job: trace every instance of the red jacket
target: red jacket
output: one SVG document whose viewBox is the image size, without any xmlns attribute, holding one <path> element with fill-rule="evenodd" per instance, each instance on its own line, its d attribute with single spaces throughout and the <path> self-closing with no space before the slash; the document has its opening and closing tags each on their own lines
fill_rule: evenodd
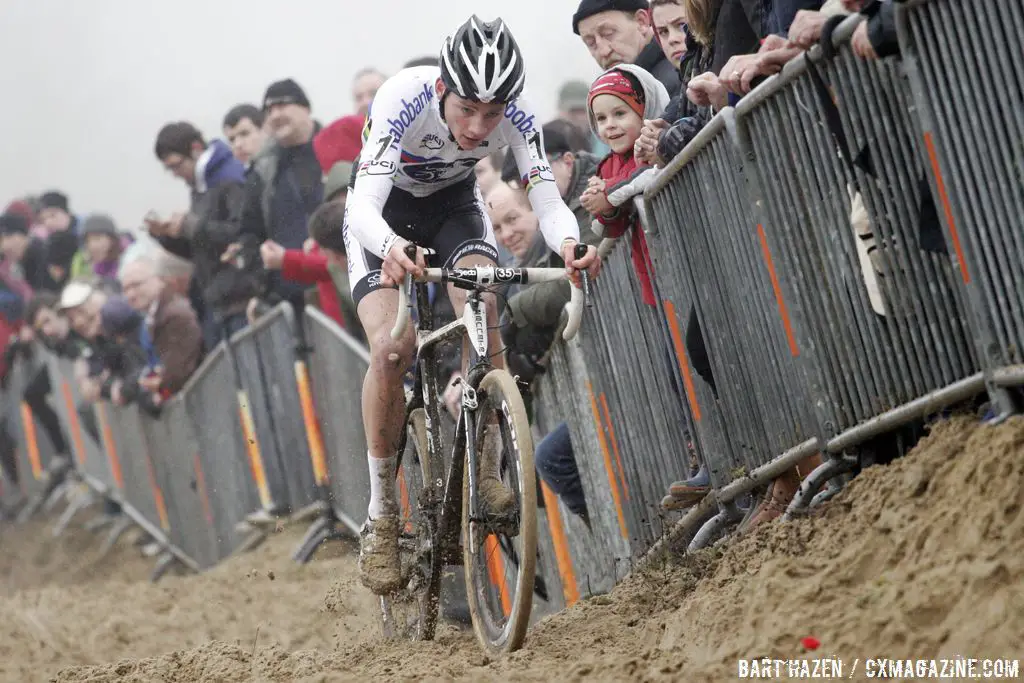
<svg viewBox="0 0 1024 683">
<path fill-rule="evenodd" d="M 308 285 L 315 284 L 318 290 L 321 310 L 344 328 L 340 304 L 333 280 L 327 266 L 327 258 L 320 251 L 316 245 L 310 253 L 294 249 L 286 250 L 282 267 L 282 277 L 287 280 L 301 284 Z"/>
<path fill-rule="evenodd" d="M 641 288 L 643 303 L 653 306 L 657 305 L 652 284 L 654 272 L 643 230 L 630 201 L 621 206 L 609 217 L 598 215 L 597 220 L 605 226 L 605 237 L 621 237 L 629 228 L 633 227 L 631 242 L 631 255 L 635 272 Z M 641 171 L 647 169 L 638 165 L 632 154 L 626 157 L 611 152 L 598 166 L 598 174 L 605 182 L 606 194 L 610 193 L 618 186 L 628 182 Z"/>
</svg>

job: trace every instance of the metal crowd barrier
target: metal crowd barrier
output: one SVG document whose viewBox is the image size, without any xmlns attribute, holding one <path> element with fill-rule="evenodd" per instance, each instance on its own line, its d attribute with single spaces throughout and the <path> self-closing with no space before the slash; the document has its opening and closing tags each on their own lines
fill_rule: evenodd
<svg viewBox="0 0 1024 683">
<path fill-rule="evenodd" d="M 247 398 L 249 415 L 254 429 L 252 437 L 259 443 L 259 455 L 267 484 L 266 495 L 262 492 L 264 507 L 271 510 L 296 511 L 315 503 L 317 494 L 314 473 L 306 436 L 295 370 L 295 349 L 294 318 L 290 305 L 283 303 L 248 327 L 234 335 L 228 348 L 241 389 Z"/>
<path fill-rule="evenodd" d="M 914 126 L 898 67 L 892 60 L 866 62 L 855 57 L 848 43 L 861 16 L 847 19 L 833 35 L 837 54 L 829 58 L 817 47 L 715 119 L 661 174 L 645 196 L 650 208 L 647 228 L 662 293 L 692 301 L 706 340 L 731 454 L 703 448 L 712 461 L 724 457 L 734 482 L 713 481 L 722 512 L 708 531 L 738 517 L 729 502 L 818 451 L 834 456 L 809 477 L 793 507 L 802 506 L 823 482 L 851 466 L 841 454 L 873 437 L 976 393 L 982 386 L 949 257 L 941 245 L 927 244 L 919 185 L 923 174 Z M 862 201 L 864 217 L 850 216 Z M 710 532 L 695 539 L 697 545 L 709 540 Z"/>
<path fill-rule="evenodd" d="M 321 437 L 327 460 L 331 506 L 335 515 L 353 534 L 357 534 L 366 516 L 370 493 L 369 473 L 366 461 L 367 448 L 362 421 L 362 381 L 369 364 L 369 355 L 364 347 L 327 316 L 318 310 L 307 308 L 304 314 L 308 344 L 314 349 L 309 361 L 313 394 L 318 412 L 322 419 Z"/>
<path fill-rule="evenodd" d="M 24 398 L 24 392 L 38 371 L 46 367 L 34 355 L 33 360 L 17 362 L 9 370 L 6 388 L 0 396 L 2 411 L 0 418 L 4 423 L 15 448 L 14 463 L 17 470 L 17 489 L 23 502 L 42 502 L 38 499 L 46 494 L 49 484 L 48 471 L 56 451 L 46 431 L 35 417 Z M 7 482 L 12 488 L 14 482 Z"/>
<path fill-rule="evenodd" d="M 929 172 L 929 179 L 960 286 L 965 290 L 973 340 L 982 363 L 990 395 L 1003 416 L 1013 409 L 1013 400 L 1004 387 L 1024 384 L 1024 235 L 1020 229 L 1024 215 L 1024 185 L 1021 180 L 1024 157 L 1024 101 L 1019 84 L 1024 65 L 1019 39 L 1024 22 L 1024 9 L 1019 2 L 996 0 L 912 0 L 898 4 L 896 12 L 902 55 L 921 117 L 922 141 Z"/>
</svg>

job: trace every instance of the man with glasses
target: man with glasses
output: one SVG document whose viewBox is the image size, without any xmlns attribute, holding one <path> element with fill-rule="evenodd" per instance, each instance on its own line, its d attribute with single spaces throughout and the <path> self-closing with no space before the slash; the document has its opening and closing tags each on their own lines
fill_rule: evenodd
<svg viewBox="0 0 1024 683">
<path fill-rule="evenodd" d="M 182 121 L 167 124 L 159 131 L 155 145 L 155 155 L 169 173 L 184 182 L 190 191 L 191 204 L 188 212 L 176 213 L 167 218 L 152 213 L 145 218 L 149 233 L 169 252 L 192 262 L 195 268 L 188 296 L 202 323 L 206 345 L 211 348 L 222 337 L 244 327 L 246 304 L 256 291 L 256 282 L 253 276 L 221 261 L 221 254 L 237 239 L 244 196 L 245 168 L 225 142 L 216 139 L 207 144 L 199 130 L 190 123 Z"/>
</svg>

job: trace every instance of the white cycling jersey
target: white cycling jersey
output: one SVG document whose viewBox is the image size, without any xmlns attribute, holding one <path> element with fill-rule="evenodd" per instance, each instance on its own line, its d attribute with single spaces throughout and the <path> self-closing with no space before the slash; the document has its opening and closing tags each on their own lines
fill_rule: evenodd
<svg viewBox="0 0 1024 683">
<path fill-rule="evenodd" d="M 435 84 L 440 77 L 440 68 L 426 66 L 402 70 L 385 82 L 375 95 L 363 135 L 363 146 L 355 182 L 346 203 L 346 227 L 364 249 L 383 259 L 397 237 L 381 215 L 393 187 L 397 187 L 417 197 L 425 197 L 462 180 L 474 172 L 475 164 L 493 151 L 508 147 L 515 158 L 521 177 L 527 178 L 529 198 L 546 242 L 557 253 L 566 238 L 579 239 L 578 222 L 559 194 L 551 168 L 545 156 L 539 120 L 522 98 L 507 104 L 501 124 L 474 150 L 463 150 L 457 145 L 441 117 Z"/>
</svg>

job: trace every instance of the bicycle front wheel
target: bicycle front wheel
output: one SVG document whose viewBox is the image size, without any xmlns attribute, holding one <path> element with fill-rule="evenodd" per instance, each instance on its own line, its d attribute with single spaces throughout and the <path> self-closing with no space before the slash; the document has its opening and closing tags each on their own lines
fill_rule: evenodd
<svg viewBox="0 0 1024 683">
<path fill-rule="evenodd" d="M 523 401 L 514 379 L 506 370 L 495 369 L 486 375 L 477 389 L 478 408 L 475 433 L 467 436 L 474 439 L 478 471 L 490 468 L 490 474 L 498 473 L 502 484 L 511 492 L 515 503 L 498 518 L 491 518 L 485 509 L 478 519 L 470 519 L 469 463 L 465 469 L 462 520 L 464 565 L 468 602 L 475 632 L 479 641 L 488 652 L 498 654 L 518 649 L 523 643 L 531 614 L 536 562 L 536 482 L 533 441 Z"/>
</svg>

